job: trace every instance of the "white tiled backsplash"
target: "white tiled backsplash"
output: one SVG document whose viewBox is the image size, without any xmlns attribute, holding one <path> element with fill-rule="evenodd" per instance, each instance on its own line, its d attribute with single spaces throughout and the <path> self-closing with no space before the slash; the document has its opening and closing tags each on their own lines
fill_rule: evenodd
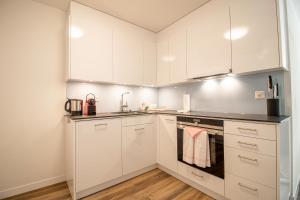
<svg viewBox="0 0 300 200">
<path fill-rule="evenodd" d="M 255 100 L 255 91 L 267 91 L 268 75 L 272 75 L 273 79 L 273 83 L 279 83 L 280 99 L 280 107 L 281 113 L 284 113 L 285 102 L 284 101 L 284 72 L 272 72 L 270 73 L 260 73 L 260 74 L 232 77 L 228 77 L 220 79 L 212 79 L 194 83 L 189 83 L 177 86 L 160 88 L 158 93 L 159 99 L 159 106 L 165 106 L 171 109 L 182 109 L 182 97 L 184 93 L 190 94 L 191 100 L 191 110 L 200 111 L 234 113 L 261 114 L 267 114 L 266 100 Z"/>
<path fill-rule="evenodd" d="M 263 73 L 252 75 L 233 77 L 228 77 L 220 79 L 212 79 L 199 82 L 182 84 L 182 85 L 159 88 L 153 88 L 126 86 L 103 84 L 88 83 L 72 82 L 68 83 L 67 90 L 67 97 L 85 99 L 86 94 L 90 93 L 90 92 L 95 94 L 97 98 L 97 112 L 107 112 L 120 111 L 120 106 L 121 94 L 128 91 L 131 93 L 125 97 L 127 98 L 129 109 L 137 110 L 142 103 L 151 104 L 158 104 L 159 107 L 178 110 L 183 108 L 182 105 L 183 94 L 187 93 L 190 94 L 191 104 L 191 110 L 198 111 L 218 112 L 239 113 L 266 114 L 266 100 L 255 100 L 255 91 L 267 91 L 267 81 L 268 75 L 272 75 L 274 83 L 279 83 L 281 107 L 280 105 L 281 113 L 284 113 L 284 93 L 283 89 L 284 79 L 284 72 L 272 72 L 270 73 Z"/>
<path fill-rule="evenodd" d="M 69 82 L 67 88 L 67 98 L 74 98 L 85 99 L 88 93 L 92 93 L 96 95 L 96 100 L 97 100 L 96 104 L 97 112 L 113 112 L 120 111 L 120 107 L 121 95 L 124 92 L 131 92 L 127 95 L 125 97 L 128 102 L 129 109 L 134 110 L 138 110 L 140 106 L 143 102 L 148 105 L 153 104 L 157 104 L 158 100 L 158 90 L 155 88 L 139 87 L 125 86 L 115 85 L 101 84 L 89 83 L 73 82 Z"/>
</svg>

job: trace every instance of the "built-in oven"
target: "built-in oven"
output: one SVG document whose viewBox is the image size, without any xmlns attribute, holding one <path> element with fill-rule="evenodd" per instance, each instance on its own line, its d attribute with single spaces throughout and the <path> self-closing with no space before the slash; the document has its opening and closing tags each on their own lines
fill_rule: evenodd
<svg viewBox="0 0 300 200">
<path fill-rule="evenodd" d="M 194 117 L 177 116 L 177 160 L 185 164 L 193 167 L 220 178 L 224 179 L 224 124 L 223 120 L 211 119 L 202 118 Z M 184 139 L 183 135 L 184 133 L 184 129 L 189 126 L 196 127 L 205 128 L 208 134 L 209 142 L 210 159 L 211 165 L 208 167 L 203 168 L 198 166 L 194 164 L 189 164 L 183 160 L 183 145 Z"/>
</svg>

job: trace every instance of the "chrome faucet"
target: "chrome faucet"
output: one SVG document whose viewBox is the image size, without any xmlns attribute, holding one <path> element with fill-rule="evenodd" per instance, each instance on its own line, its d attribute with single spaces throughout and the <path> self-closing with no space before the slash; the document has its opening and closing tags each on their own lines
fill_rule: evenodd
<svg viewBox="0 0 300 200">
<path fill-rule="evenodd" d="M 128 110 L 128 105 L 127 100 L 124 104 L 124 96 L 127 94 L 129 94 L 129 92 L 124 92 L 123 94 L 122 92 L 121 99 L 121 105 L 120 106 L 121 112 L 127 112 Z"/>
</svg>

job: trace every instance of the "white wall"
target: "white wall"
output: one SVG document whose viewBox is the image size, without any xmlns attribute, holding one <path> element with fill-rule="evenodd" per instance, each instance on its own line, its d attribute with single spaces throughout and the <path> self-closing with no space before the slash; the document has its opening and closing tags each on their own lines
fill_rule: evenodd
<svg viewBox="0 0 300 200">
<path fill-rule="evenodd" d="M 291 95 L 292 105 L 292 128 L 293 158 L 293 193 L 296 193 L 296 188 L 299 182 L 300 178 L 300 118 L 300 60 L 300 0 L 287 0 L 288 28 L 289 35 L 290 69 L 291 85 L 291 89 L 292 97 Z"/>
<path fill-rule="evenodd" d="M 1 93 L 0 116 L 0 198 L 47 184 L 63 180 L 64 171 L 63 166 L 63 117 L 64 113 L 63 108 L 66 86 L 64 82 L 64 52 L 65 24 L 66 16 L 64 12 L 30 0 L 0 0 L 0 89 Z"/>
<path fill-rule="evenodd" d="M 154 104 L 158 104 L 158 90 L 155 88 L 144 87 L 128 86 L 115 85 L 90 83 L 72 82 L 67 84 L 67 97 L 70 98 L 85 99 L 87 94 L 91 93 L 95 94 L 97 100 L 96 106 L 97 112 L 115 112 L 120 111 L 121 94 L 125 92 L 130 92 L 130 94 L 126 95 L 125 99 L 128 103 L 129 109 L 134 110 L 138 110 L 141 104 L 143 103 L 147 105 Z"/>
</svg>

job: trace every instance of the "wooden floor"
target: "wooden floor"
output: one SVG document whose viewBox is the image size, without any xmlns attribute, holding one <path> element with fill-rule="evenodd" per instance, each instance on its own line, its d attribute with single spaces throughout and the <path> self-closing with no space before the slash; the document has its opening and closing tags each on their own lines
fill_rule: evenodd
<svg viewBox="0 0 300 200">
<path fill-rule="evenodd" d="M 156 169 L 149 172 L 107 189 L 84 198 L 86 200 L 212 200 L 214 199 L 189 186 L 175 178 L 162 171 L 158 169 Z M 8 198 L 7 200 L 69 200 L 71 199 L 66 183 L 61 183 L 51 186 L 47 187 L 20 195 Z"/>
</svg>

